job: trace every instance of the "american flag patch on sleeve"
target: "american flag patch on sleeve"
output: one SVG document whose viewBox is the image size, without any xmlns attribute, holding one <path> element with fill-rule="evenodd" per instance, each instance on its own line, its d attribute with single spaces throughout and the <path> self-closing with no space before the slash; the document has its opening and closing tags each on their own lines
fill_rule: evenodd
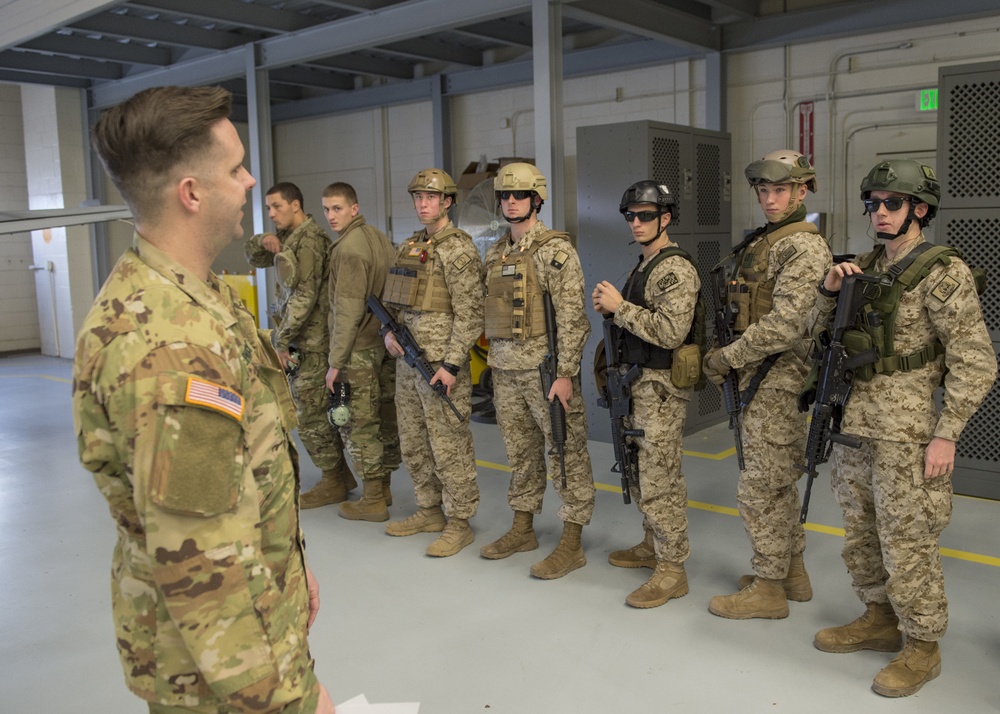
<svg viewBox="0 0 1000 714">
<path fill-rule="evenodd" d="M 244 407 L 244 401 L 241 395 L 223 386 L 195 377 L 189 377 L 185 397 L 185 403 L 197 405 L 220 411 L 238 421 L 241 419 Z"/>
</svg>

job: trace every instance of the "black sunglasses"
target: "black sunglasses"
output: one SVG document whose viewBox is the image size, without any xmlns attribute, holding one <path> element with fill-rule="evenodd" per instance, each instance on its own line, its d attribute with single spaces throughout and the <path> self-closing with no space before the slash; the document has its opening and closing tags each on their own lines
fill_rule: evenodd
<svg viewBox="0 0 1000 714">
<path fill-rule="evenodd" d="M 533 192 L 529 190 L 505 190 L 497 192 L 500 199 L 503 200 L 508 200 L 512 197 L 518 200 L 523 200 L 531 197 Z"/>
<path fill-rule="evenodd" d="M 633 211 L 624 211 L 623 214 L 627 223 L 632 223 L 637 216 L 642 223 L 647 223 L 655 220 L 663 213 L 655 211 L 641 211 L 637 212 Z"/>
<path fill-rule="evenodd" d="M 863 199 L 863 203 L 867 212 L 874 213 L 878 211 L 880 205 L 884 205 L 888 211 L 896 211 L 900 209 L 904 203 L 910 202 L 910 198 L 900 197 L 891 197 L 883 199 L 871 198 Z"/>
</svg>

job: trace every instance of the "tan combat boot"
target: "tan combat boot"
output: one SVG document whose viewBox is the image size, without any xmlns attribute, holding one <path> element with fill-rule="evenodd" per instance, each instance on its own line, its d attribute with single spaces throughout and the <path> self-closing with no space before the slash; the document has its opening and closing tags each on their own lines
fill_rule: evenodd
<svg viewBox="0 0 1000 714">
<path fill-rule="evenodd" d="M 348 492 L 356 487 L 357 483 L 353 474 L 344 460 L 334 469 L 323 471 L 321 480 L 312 489 L 300 495 L 300 509 L 309 509 L 346 501 Z"/>
<path fill-rule="evenodd" d="M 576 523 L 564 522 L 561 538 L 555 550 L 547 557 L 541 561 L 531 566 L 530 572 L 533 577 L 547 580 L 561 578 L 570 572 L 586 565 L 586 558 L 580 541 L 582 526 Z"/>
<path fill-rule="evenodd" d="M 643 541 L 629 549 L 614 551 L 609 555 L 608 560 L 611 565 L 624 568 L 636 568 L 643 567 L 655 569 L 657 564 L 653 542 L 653 535 L 651 530 L 646 530 Z"/>
<path fill-rule="evenodd" d="M 512 528 L 500 538 L 494 542 L 482 547 L 480 553 L 482 557 L 489 559 L 501 559 L 509 557 L 515 553 L 533 550 L 538 548 L 538 542 L 532 526 L 533 520 L 533 514 L 529 512 L 515 511 Z"/>
<path fill-rule="evenodd" d="M 440 532 L 445 529 L 446 521 L 441 505 L 430 508 L 421 508 L 414 514 L 402 520 L 388 522 L 385 527 L 386 534 L 392 536 L 408 536 L 423 532 Z"/>
<path fill-rule="evenodd" d="M 902 646 L 902 635 L 898 628 L 898 619 L 890 603 L 868 603 L 864 614 L 847 625 L 823 629 L 815 635 L 814 646 L 820 650 L 833 653 L 848 653 L 866 649 L 883 652 L 898 652 Z"/>
<path fill-rule="evenodd" d="M 809 577 L 804 567 L 803 555 L 791 556 L 788 572 L 785 578 L 781 581 L 788 600 L 800 602 L 805 602 L 811 600 L 813 593 Z M 755 575 L 749 574 L 740 577 L 738 583 L 741 590 L 750 585 Z"/>
<path fill-rule="evenodd" d="M 938 643 L 907 637 L 902 652 L 893 659 L 891 663 L 879 672 L 874 679 L 872 686 L 873 691 L 885 697 L 902 697 L 914 694 L 927 682 L 939 676 L 941 671 L 941 657 Z"/>
<path fill-rule="evenodd" d="M 363 496 L 357 501 L 342 502 L 339 507 L 339 515 L 345 519 L 354 520 L 362 520 L 374 522 L 383 522 L 388 520 L 389 515 L 382 492 L 382 479 L 370 479 L 363 482 Z"/>
<path fill-rule="evenodd" d="M 780 580 L 771 580 L 755 576 L 750 585 L 731 595 L 713 597 L 709 606 L 709 611 L 718 616 L 730 619 L 750 619 L 754 618 L 771 619 L 782 619 L 787 617 L 789 613 L 787 599 Z"/>
<path fill-rule="evenodd" d="M 433 557 L 448 557 L 454 555 L 474 541 L 474 535 L 467 519 L 450 518 L 447 522 L 443 532 L 426 550 L 426 554 Z"/>
<path fill-rule="evenodd" d="M 391 473 L 390 473 L 382 477 L 382 488 L 384 500 L 387 507 L 393 506 L 392 496 L 390 488 L 391 482 Z"/>
<path fill-rule="evenodd" d="M 683 563 L 677 563 L 665 561 L 657 564 L 654 572 L 647 581 L 626 597 L 626 604 L 635 608 L 651 608 L 660 606 L 666 603 L 669 599 L 682 597 L 688 593 L 688 582 Z"/>
</svg>

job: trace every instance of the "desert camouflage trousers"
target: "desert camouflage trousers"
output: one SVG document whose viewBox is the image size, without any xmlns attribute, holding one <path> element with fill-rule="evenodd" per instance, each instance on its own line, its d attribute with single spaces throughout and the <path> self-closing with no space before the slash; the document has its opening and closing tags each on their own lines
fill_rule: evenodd
<svg viewBox="0 0 1000 714">
<path fill-rule="evenodd" d="M 950 476 L 926 481 L 923 476 L 926 444 L 863 439 L 860 450 L 834 444 L 832 486 L 844 515 L 845 541 L 842 556 L 851 576 L 855 592 L 863 603 L 891 603 L 899 618 L 901 628 L 908 637 L 929 641 L 939 640 L 946 632 L 948 616 L 939 543 L 940 535 L 950 521 L 952 512 L 952 485 Z"/>
<path fill-rule="evenodd" d="M 316 467 L 323 471 L 337 469 L 344 459 L 344 445 L 338 430 L 331 426 L 327 418 L 328 392 L 325 383 L 327 369 L 327 353 L 302 352 L 299 369 L 296 375 L 289 380 L 292 394 L 296 404 L 299 435 L 305 448 Z"/>
<path fill-rule="evenodd" d="M 686 419 L 688 402 L 669 393 L 664 385 L 655 379 L 645 379 L 652 370 L 646 370 L 644 378 L 633 386 L 633 427 L 644 430 L 645 436 L 637 439 L 639 468 L 639 489 L 632 488 L 631 496 L 644 516 L 643 529 L 652 531 L 657 561 L 684 562 L 689 556 L 686 482 L 681 470 L 682 448 L 682 436 Z M 669 380 L 669 370 L 663 373 Z"/>
<path fill-rule="evenodd" d="M 556 491 L 564 502 L 559 510 L 559 519 L 586 526 L 590 521 L 594 509 L 595 489 L 590 457 L 587 447 L 587 433 L 586 414 L 581 391 L 579 374 L 573 378 L 573 393 L 566 414 L 566 431 L 565 456 L 567 487 L 562 486 L 560 463 L 552 438 L 548 401 L 542 391 L 541 378 L 537 370 L 510 370 L 494 369 L 494 401 L 498 423 L 503 437 L 512 474 L 507 500 L 512 510 L 540 514 L 546 486 L 546 451 L 550 456 L 549 471 Z"/>
<path fill-rule="evenodd" d="M 804 460 L 806 429 L 806 415 L 798 411 L 797 395 L 784 390 L 761 388 L 744 412 L 742 433 L 745 468 L 740 474 L 737 491 L 738 508 L 753 551 L 751 565 L 756 575 L 768 579 L 783 579 L 787 574 L 791 555 L 801 555 L 805 549 L 805 532 L 799 521 L 800 506 L 797 482 L 803 473 L 795 467 Z"/>
<path fill-rule="evenodd" d="M 456 408 L 466 418 L 461 423 L 442 398 L 436 394 L 416 369 L 407 365 L 403 359 L 396 359 L 396 408 L 400 423 L 399 440 L 404 462 L 413 480 L 416 504 L 421 508 L 429 508 L 442 505 L 448 518 L 468 519 L 475 515 L 479 502 L 473 439 L 469 424 L 471 409 L 471 377 L 468 362 L 459 372 L 450 397 Z M 436 371 L 441 365 L 432 362 L 432 370 Z"/>
</svg>

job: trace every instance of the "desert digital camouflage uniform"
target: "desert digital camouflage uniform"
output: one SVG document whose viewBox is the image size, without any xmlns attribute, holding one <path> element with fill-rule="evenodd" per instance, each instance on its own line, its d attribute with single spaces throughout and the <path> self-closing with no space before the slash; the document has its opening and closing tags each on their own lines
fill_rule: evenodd
<svg viewBox="0 0 1000 714">
<path fill-rule="evenodd" d="M 329 339 L 328 326 L 328 257 L 331 240 L 310 215 L 296 228 L 276 232 L 283 248 L 277 256 L 263 247 L 264 234 L 255 234 L 245 243 L 245 254 L 250 265 L 257 268 L 273 267 L 279 255 L 277 277 L 275 346 L 280 352 L 295 347 L 301 352 L 298 370 L 289 381 L 296 404 L 300 438 L 315 465 L 322 471 L 336 471 L 344 461 L 343 443 L 339 432 L 332 427 L 327 419 L 328 392 L 325 385 Z"/>
<path fill-rule="evenodd" d="M 548 400 L 543 392 L 538 368 L 548 351 L 547 338 L 545 334 L 523 339 L 491 339 L 488 360 L 494 375 L 494 402 L 512 473 L 508 499 L 513 511 L 540 514 L 546 485 L 545 452 L 550 453 L 552 474 L 561 474 L 559 459 L 552 440 Z M 590 324 L 584 310 L 584 279 L 577 252 L 567 240 L 555 236 L 546 242 L 532 255 L 541 290 L 550 292 L 556 316 L 559 357 L 556 376 L 572 378 L 573 392 L 566 414 L 565 458 L 567 487 L 562 486 L 561 475 L 552 480 L 563 502 L 558 514 L 561 520 L 583 526 L 590 522 L 595 501 L 595 489 L 587 441 L 586 413 L 581 392 L 580 365 L 583 347 L 590 333 Z M 516 245 L 511 245 L 509 232 L 489 247 L 484 262 L 484 274 L 488 275 L 493 264 L 512 251 L 523 250 L 550 230 L 539 220 Z M 556 255 L 565 253 L 567 258 L 557 267 Z"/>
<path fill-rule="evenodd" d="M 860 450 L 834 444 L 832 486 L 844 514 L 846 536 L 842 555 L 859 598 L 866 604 L 890 602 L 907 637 L 935 642 L 944 635 L 947 625 L 947 606 L 939 547 L 940 534 L 949 523 L 952 511 L 952 485 L 950 475 L 929 480 L 924 479 L 924 453 L 933 436 L 955 441 L 993 384 L 997 371 L 996 359 L 983 318 L 971 271 L 963 261 L 953 257 L 949 265 L 937 264 L 921 282 L 900 297 L 894 341 L 897 354 L 910 354 L 940 339 L 946 354 L 914 370 L 874 375 L 870 381 L 856 381 L 844 411 L 842 430 L 861 438 Z M 884 258 L 874 266 L 881 273 L 925 240 L 922 235 L 889 263 Z M 816 303 L 822 321 L 833 312 L 837 300 L 820 296 Z M 943 406 L 939 411 L 933 395 L 937 386 L 944 384 Z"/>
<path fill-rule="evenodd" d="M 743 450 L 745 465 L 738 482 L 737 497 L 740 513 L 753 550 L 752 567 L 758 576 L 771 580 L 786 578 L 791 557 L 801 555 L 806 547 L 804 530 L 798 519 L 799 513 L 797 482 L 802 473 L 794 464 L 801 463 L 805 447 L 806 416 L 798 411 L 798 397 L 809 371 L 811 339 L 806 336 L 806 322 L 815 300 L 816 287 L 832 265 L 831 251 L 821 234 L 809 232 L 797 232 L 777 239 L 767 253 L 768 265 L 765 280 L 774 280 L 772 308 L 722 350 L 731 366 L 738 371 L 741 392 L 746 389 L 763 360 L 772 354 L 781 354 L 763 381 L 753 400 L 743 413 Z M 756 237 L 737 258 L 737 265 L 778 226 L 769 226 L 769 230 Z M 784 224 L 804 220 L 804 208 L 800 207 Z"/>
<path fill-rule="evenodd" d="M 470 236 L 449 223 L 430 238 L 425 228 L 401 243 L 396 257 L 406 256 L 412 244 L 432 241 L 434 248 L 433 270 L 445 282 L 451 303 L 451 312 L 400 308 L 396 319 L 410 331 L 435 371 L 445 362 L 460 367 L 450 398 L 466 421 L 460 423 L 443 399 L 435 393 L 417 370 L 400 359 L 396 359 L 396 409 L 400 423 L 399 438 L 404 461 L 413 480 L 417 507 L 427 509 L 443 505 L 447 517 L 467 520 L 475 515 L 479 501 L 473 440 L 469 424 L 471 409 L 471 378 L 468 352 L 483 331 L 483 300 L 482 261 Z"/>
<path fill-rule="evenodd" d="M 685 479 L 681 471 L 682 437 L 693 388 L 678 388 L 672 384 L 670 369 L 643 368 L 641 376 L 632 386 L 632 428 L 644 429 L 645 435 L 635 440 L 639 450 L 639 490 L 633 488 L 631 495 L 643 515 L 643 530 L 652 531 L 657 562 L 683 563 L 690 554 L 687 526 L 687 492 Z M 696 268 L 682 255 L 663 258 L 645 281 L 644 296 L 648 309 L 624 300 L 613 315 L 615 324 L 649 343 L 670 349 L 682 346 L 690 331 L 701 282 Z M 654 255 L 640 263 L 635 270 L 644 271 Z"/>
<path fill-rule="evenodd" d="M 328 367 L 340 370 L 338 381 L 346 381 L 351 387 L 349 422 L 339 430 L 347 445 L 355 471 L 365 480 L 381 479 L 399 466 L 398 435 L 382 432 L 382 414 L 386 408 L 381 395 L 380 377 L 390 366 L 385 363 L 386 351 L 379 333 L 380 323 L 367 309 L 366 301 L 369 295 L 381 295 L 395 251 L 385 234 L 367 223 L 359 213 L 334 240 L 330 255 L 329 304 L 329 341 Z M 391 454 L 384 453 L 386 439 L 390 445 Z"/>
<path fill-rule="evenodd" d="M 79 335 L 74 363 L 73 411 L 81 462 L 91 473 L 110 507 L 118 535 L 112 566 L 112 601 L 119 653 L 129 688 L 152 704 L 223 711 L 314 712 L 320 695 L 305 637 L 309 606 L 297 505 L 297 459 L 291 433 L 295 426 L 294 406 L 274 350 L 231 288 L 212 274 L 206 284 L 137 235 L 133 247 L 122 256 L 99 295 Z"/>
</svg>

